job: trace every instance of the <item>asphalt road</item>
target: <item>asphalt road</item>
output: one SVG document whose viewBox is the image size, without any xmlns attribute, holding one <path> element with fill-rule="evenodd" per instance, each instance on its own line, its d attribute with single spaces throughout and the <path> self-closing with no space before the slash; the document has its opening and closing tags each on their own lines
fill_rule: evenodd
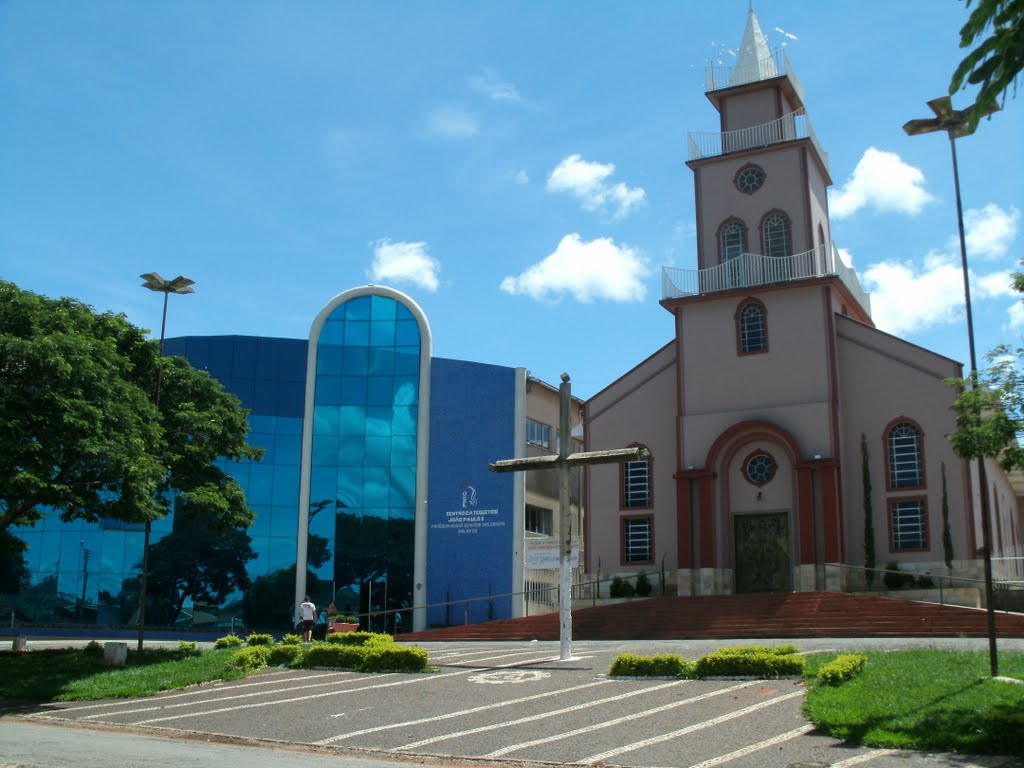
<svg viewBox="0 0 1024 768">
<path fill-rule="evenodd" d="M 203 765 L 259 767 L 264 759 L 284 768 L 301 758 L 303 766 L 395 763 L 447 763 L 621 765 L 639 768 L 757 768 L 824 767 L 916 768 L 927 766 L 1003 768 L 1024 764 L 1020 759 L 923 754 L 847 746 L 815 731 L 799 714 L 804 691 L 798 680 L 721 680 L 693 681 L 609 678 L 606 674 L 615 655 L 626 650 L 644 653 L 675 652 L 692 659 L 724 643 L 680 642 L 651 643 L 576 642 L 571 660 L 558 660 L 558 643 L 423 643 L 438 671 L 433 674 L 364 674 L 323 670 L 270 670 L 243 680 L 202 686 L 141 699 L 43 705 L 0 720 L 0 768 L 11 766 L 90 768 L 94 765 Z M 803 650 L 902 647 L 986 647 L 968 639 L 909 641 L 845 640 L 796 641 Z M 1024 650 L 1022 641 L 1010 641 L 1005 650 Z M 164 760 L 155 744 L 168 745 Z"/>
</svg>

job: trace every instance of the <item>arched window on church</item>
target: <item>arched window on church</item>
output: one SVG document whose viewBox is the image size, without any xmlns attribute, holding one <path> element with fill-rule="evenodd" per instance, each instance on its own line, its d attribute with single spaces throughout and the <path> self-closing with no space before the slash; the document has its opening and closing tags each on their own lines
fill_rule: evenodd
<svg viewBox="0 0 1024 768">
<path fill-rule="evenodd" d="M 653 507 L 653 498 L 651 476 L 652 459 L 650 455 L 645 459 L 625 462 L 622 466 L 621 477 L 621 508 L 626 509 L 648 509 Z"/>
<path fill-rule="evenodd" d="M 888 484 L 890 489 L 922 488 L 924 484 L 921 439 L 921 430 L 909 420 L 900 420 L 891 426 L 886 434 L 887 454 Z"/>
<path fill-rule="evenodd" d="M 925 487 L 922 435 L 920 427 L 910 419 L 900 418 L 889 424 L 885 432 L 885 450 L 890 540 L 890 552 L 924 551 L 929 549 L 927 499 L 921 492 Z M 916 492 L 907 495 L 906 491 Z"/>
<path fill-rule="evenodd" d="M 762 239 L 764 247 L 764 255 L 773 258 L 779 258 L 791 255 L 791 229 L 789 217 L 782 212 L 776 211 L 766 216 L 762 223 Z"/>
<path fill-rule="evenodd" d="M 747 298 L 740 304 L 736 314 L 737 349 L 739 354 L 747 354 L 764 352 L 768 350 L 767 334 L 766 310 L 762 302 L 753 298 Z"/>
</svg>

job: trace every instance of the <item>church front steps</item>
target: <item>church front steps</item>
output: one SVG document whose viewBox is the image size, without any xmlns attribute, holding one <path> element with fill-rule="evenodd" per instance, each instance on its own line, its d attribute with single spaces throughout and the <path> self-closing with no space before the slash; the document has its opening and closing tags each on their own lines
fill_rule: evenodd
<svg viewBox="0 0 1024 768">
<path fill-rule="evenodd" d="M 575 609 L 573 613 L 573 636 L 575 640 L 742 639 L 821 637 L 987 637 L 987 615 L 983 610 L 856 594 L 811 592 L 728 596 L 650 598 L 606 606 Z M 488 640 L 492 641 L 557 640 L 559 631 L 558 613 L 434 629 L 401 635 L 400 640 Z M 1024 615 L 996 612 L 997 636 L 1024 638 Z"/>
</svg>

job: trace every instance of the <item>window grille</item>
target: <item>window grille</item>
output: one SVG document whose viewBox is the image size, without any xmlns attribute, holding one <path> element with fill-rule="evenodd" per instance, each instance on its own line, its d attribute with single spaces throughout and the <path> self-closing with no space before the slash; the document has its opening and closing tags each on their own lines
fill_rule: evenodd
<svg viewBox="0 0 1024 768">
<path fill-rule="evenodd" d="M 743 307 L 740 313 L 740 349 L 741 353 L 747 353 L 764 351 L 767 347 L 766 327 L 763 308 L 759 303 L 751 302 Z"/>
<path fill-rule="evenodd" d="M 623 507 L 628 508 L 645 508 L 650 506 L 650 474 L 649 461 L 645 459 L 626 462 L 623 466 Z"/>
<path fill-rule="evenodd" d="M 647 517 L 639 518 L 623 518 L 623 562 L 628 563 L 647 563 L 652 562 L 652 519 Z"/>
<path fill-rule="evenodd" d="M 926 524 L 925 505 L 922 499 L 893 501 L 891 508 L 892 530 L 893 551 L 926 549 Z"/>
<path fill-rule="evenodd" d="M 740 256 L 746 251 L 746 236 L 745 229 L 742 223 L 736 220 L 732 220 L 724 225 L 720 233 L 720 258 L 722 263 Z"/>
<path fill-rule="evenodd" d="M 763 227 L 763 236 L 766 256 L 779 258 L 791 255 L 790 221 L 783 213 L 773 213 L 764 220 Z"/>
<path fill-rule="evenodd" d="M 896 425 L 890 430 L 888 438 L 889 472 L 889 483 L 891 488 L 900 488 L 919 487 L 923 485 L 921 461 L 920 438 L 920 433 L 914 425 L 904 422 Z"/>
</svg>

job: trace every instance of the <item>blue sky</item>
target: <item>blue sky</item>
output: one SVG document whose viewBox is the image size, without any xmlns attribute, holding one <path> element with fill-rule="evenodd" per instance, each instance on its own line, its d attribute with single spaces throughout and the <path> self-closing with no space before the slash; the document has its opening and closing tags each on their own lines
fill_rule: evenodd
<svg viewBox="0 0 1024 768">
<path fill-rule="evenodd" d="M 733 64 L 746 19 L 747 0 L 694 1 L 307 2 L 145 2 L 0 0 L 0 277 L 47 296 L 72 296 L 159 333 L 161 298 L 140 287 L 140 272 L 194 278 L 196 295 L 171 298 L 167 334 L 243 334 L 305 338 L 318 309 L 347 288 L 374 282 L 405 291 L 424 309 L 432 326 L 435 355 L 522 367 L 550 383 L 568 370 L 577 396 L 592 395 L 672 339 L 671 316 L 659 306 L 662 266 L 695 267 L 693 179 L 687 160 L 687 131 L 716 131 L 717 115 L 703 93 L 706 64 Z M 943 133 L 907 138 L 902 123 L 931 114 L 924 102 L 942 95 L 961 56 L 958 32 L 968 13 L 960 0 L 896 0 L 892 2 L 764 0 L 753 6 L 771 45 L 783 45 L 805 88 L 808 112 L 831 163 L 833 235 L 871 293 L 878 327 L 965 363 L 968 359 L 949 143 Z M 957 144 L 979 355 L 1001 342 L 1019 343 L 1024 327 L 1024 306 L 1007 285 L 1021 258 L 1024 95 Z M 956 108 L 974 101 L 970 91 L 954 96 Z"/>
</svg>

